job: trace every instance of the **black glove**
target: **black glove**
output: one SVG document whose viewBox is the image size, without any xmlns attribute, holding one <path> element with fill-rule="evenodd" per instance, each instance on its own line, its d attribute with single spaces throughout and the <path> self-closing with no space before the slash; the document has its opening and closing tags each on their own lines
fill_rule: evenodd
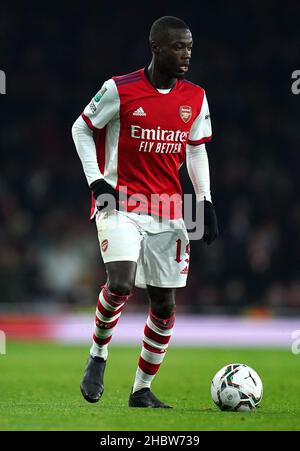
<svg viewBox="0 0 300 451">
<path fill-rule="evenodd" d="M 104 210 L 108 212 L 118 207 L 118 192 L 110 185 L 103 179 L 98 179 L 91 184 L 90 187 L 94 195 L 96 202 L 96 206 L 99 212 Z"/>
<path fill-rule="evenodd" d="M 214 207 L 212 203 L 206 200 L 204 200 L 204 230 L 203 241 L 207 243 L 207 245 L 209 245 L 217 238 L 219 234 L 217 218 L 216 213 Z"/>
</svg>

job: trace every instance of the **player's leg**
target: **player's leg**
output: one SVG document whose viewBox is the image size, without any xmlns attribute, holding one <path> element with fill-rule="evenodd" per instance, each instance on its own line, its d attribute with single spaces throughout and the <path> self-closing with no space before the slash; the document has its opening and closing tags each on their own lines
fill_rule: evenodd
<svg viewBox="0 0 300 451">
<path fill-rule="evenodd" d="M 150 387 L 153 380 L 164 359 L 172 333 L 175 320 L 175 289 L 186 285 L 189 262 L 189 238 L 183 220 L 174 220 L 174 222 L 161 223 L 163 230 L 156 233 L 159 221 L 154 219 L 143 242 L 140 259 L 137 266 L 136 286 L 147 286 L 150 303 L 150 309 L 144 331 L 143 344 L 129 405 L 138 407 L 147 406 L 146 398 L 150 399 L 149 403 L 152 404 Z M 152 407 L 161 407 L 160 402 L 153 402 Z M 142 398 L 135 402 L 142 392 Z M 142 271 L 140 265 L 141 260 L 143 264 Z"/>
<path fill-rule="evenodd" d="M 107 275 L 107 281 L 100 292 L 97 304 L 95 319 L 95 325 L 93 337 L 93 343 L 90 352 L 91 357 L 99 357 L 107 359 L 108 349 L 108 345 L 112 338 L 113 333 L 125 305 L 133 290 L 137 263 L 134 261 L 113 261 L 105 264 Z"/>
<path fill-rule="evenodd" d="M 126 303 L 133 290 L 136 268 L 136 262 L 132 261 L 122 261 L 106 263 L 107 281 L 100 293 L 96 310 L 95 323 L 92 346 L 84 375 L 80 386 L 82 394 L 87 401 L 92 402 L 97 402 L 103 394 L 104 388 L 104 374 L 108 352 L 108 345 L 112 338 L 114 330 L 117 324 Z"/>
<path fill-rule="evenodd" d="M 168 408 L 169 406 L 158 400 L 150 390 L 151 384 L 163 361 L 172 333 L 175 320 L 175 288 L 161 288 L 148 285 L 147 288 L 150 304 L 149 314 L 147 320 L 144 331 L 143 344 L 132 392 L 129 401 L 130 407 L 153 407 Z"/>
<path fill-rule="evenodd" d="M 100 398 L 103 392 L 104 388 L 103 380 L 108 352 L 108 345 L 112 338 L 114 330 L 117 324 L 123 309 L 133 289 L 141 239 L 140 233 L 135 225 L 117 212 L 98 218 L 97 223 L 98 232 L 101 250 L 107 273 L 107 281 L 100 292 L 97 304 L 94 330 L 92 346 L 84 375 L 80 385 L 81 391 L 85 399 L 90 402 L 97 402 Z"/>
</svg>

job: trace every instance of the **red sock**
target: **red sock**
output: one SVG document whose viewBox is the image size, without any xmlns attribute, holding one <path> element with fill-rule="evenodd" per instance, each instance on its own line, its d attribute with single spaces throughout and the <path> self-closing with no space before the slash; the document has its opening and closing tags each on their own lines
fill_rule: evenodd
<svg viewBox="0 0 300 451">
<path fill-rule="evenodd" d="M 95 321 L 95 327 L 93 337 L 93 344 L 90 351 L 90 355 L 101 357 L 106 360 L 108 352 L 107 348 L 119 319 L 125 304 L 130 295 L 120 296 L 111 292 L 106 283 L 100 293 L 97 305 Z"/>
<path fill-rule="evenodd" d="M 163 319 L 159 318 L 150 311 L 148 316 L 144 331 L 143 344 L 135 379 L 133 389 L 134 392 L 143 388 L 150 388 L 151 383 L 159 369 L 165 355 L 173 330 L 175 319 L 175 311 L 168 319 Z"/>
</svg>

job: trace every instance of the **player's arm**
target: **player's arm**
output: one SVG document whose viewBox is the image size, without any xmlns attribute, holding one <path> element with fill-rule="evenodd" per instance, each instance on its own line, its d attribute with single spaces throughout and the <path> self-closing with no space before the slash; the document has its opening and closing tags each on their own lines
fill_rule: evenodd
<svg viewBox="0 0 300 451">
<path fill-rule="evenodd" d="M 187 167 L 188 173 L 194 188 L 197 202 L 204 202 L 204 230 L 203 241 L 209 244 L 216 239 L 219 233 L 216 213 L 211 198 L 209 163 L 205 143 L 211 140 L 212 133 L 209 109 L 205 93 L 204 94 L 201 109 L 199 114 L 192 125 L 186 150 Z"/>
<path fill-rule="evenodd" d="M 107 80 L 100 90 L 86 107 L 83 112 L 75 122 L 72 127 L 72 135 L 77 152 L 81 161 L 86 178 L 89 185 L 94 194 L 96 201 L 101 195 L 110 194 L 117 200 L 117 193 L 115 189 L 104 180 L 104 176 L 100 171 L 97 160 L 96 147 L 93 135 L 93 132 L 102 128 L 118 114 L 120 102 L 117 89 L 113 80 Z M 104 204 L 98 200 L 97 206 L 100 211 Z"/>
</svg>

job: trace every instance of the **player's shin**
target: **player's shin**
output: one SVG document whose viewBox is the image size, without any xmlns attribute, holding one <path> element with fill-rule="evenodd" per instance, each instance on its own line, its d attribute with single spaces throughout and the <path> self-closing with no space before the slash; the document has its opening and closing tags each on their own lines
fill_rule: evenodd
<svg viewBox="0 0 300 451">
<path fill-rule="evenodd" d="M 96 310 L 94 334 L 93 335 L 93 343 L 89 353 L 93 357 L 97 356 L 102 358 L 107 359 L 108 349 L 108 343 L 111 341 L 113 333 L 126 302 L 130 295 L 126 295 L 122 296 L 112 293 L 109 289 L 107 285 L 104 285 L 99 297 Z"/>
<path fill-rule="evenodd" d="M 143 343 L 142 350 L 140 356 L 133 387 L 133 393 L 144 388 L 150 388 L 151 384 L 162 363 L 165 356 L 172 333 L 175 320 L 175 311 L 168 319 L 161 319 L 154 315 L 150 310 L 144 330 Z"/>
</svg>

